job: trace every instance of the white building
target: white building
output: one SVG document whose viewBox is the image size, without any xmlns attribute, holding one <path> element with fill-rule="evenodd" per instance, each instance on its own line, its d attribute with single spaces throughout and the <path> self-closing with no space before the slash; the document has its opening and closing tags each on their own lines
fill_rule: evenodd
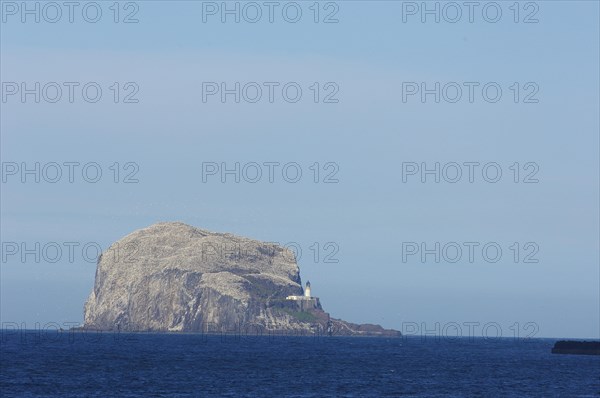
<svg viewBox="0 0 600 398">
<path fill-rule="evenodd" d="M 291 295 L 286 297 L 287 300 L 310 300 L 314 298 L 311 295 L 311 286 L 309 281 L 307 281 L 306 286 L 304 290 L 304 295 L 300 296 L 296 295 Z"/>
</svg>

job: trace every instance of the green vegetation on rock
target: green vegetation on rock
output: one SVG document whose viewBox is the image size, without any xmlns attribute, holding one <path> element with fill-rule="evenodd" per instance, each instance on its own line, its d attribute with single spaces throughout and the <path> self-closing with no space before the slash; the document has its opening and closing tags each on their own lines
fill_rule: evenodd
<svg viewBox="0 0 600 398">
<path fill-rule="evenodd" d="M 302 322 L 313 322 L 317 320 L 316 316 L 309 312 L 299 311 L 292 311 L 288 309 L 284 309 L 284 311 L 298 320 Z"/>
</svg>

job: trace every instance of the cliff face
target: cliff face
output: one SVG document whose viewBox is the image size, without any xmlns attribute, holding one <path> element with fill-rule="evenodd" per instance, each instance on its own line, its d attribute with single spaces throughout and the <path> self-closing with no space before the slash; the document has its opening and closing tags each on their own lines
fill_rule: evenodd
<svg viewBox="0 0 600 398">
<path fill-rule="evenodd" d="M 292 252 L 276 245 L 227 234 L 209 232 L 180 223 L 161 223 L 134 232 L 115 243 L 98 260 L 94 288 L 85 305 L 84 317 L 85 327 L 104 330 L 218 332 L 246 329 L 256 331 L 306 331 L 313 334 L 316 330 L 326 330 L 329 317 L 319 305 L 312 308 L 299 308 L 296 302 L 284 299 L 290 295 L 303 295 L 298 267 Z M 349 330 L 360 332 L 354 325 L 337 320 L 332 320 L 341 334 L 351 334 Z"/>
</svg>

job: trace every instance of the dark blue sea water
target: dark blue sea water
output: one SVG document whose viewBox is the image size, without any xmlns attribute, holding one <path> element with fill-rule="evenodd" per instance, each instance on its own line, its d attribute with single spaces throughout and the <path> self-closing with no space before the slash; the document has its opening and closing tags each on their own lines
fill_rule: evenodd
<svg viewBox="0 0 600 398">
<path fill-rule="evenodd" d="M 61 333 L 40 335 L 34 332 L 20 333 L 13 332 L 2 335 L 0 390 L 2 396 L 111 397 L 209 396 L 230 397 L 319 397 L 328 396 L 351 397 L 441 396 L 510 397 L 536 396 L 600 397 L 600 356 L 559 355 L 549 353 L 555 340 L 471 339 L 466 338 L 453 341 L 414 337 L 407 338 L 295 337 L 271 337 L 146 334 L 107 334 Z"/>
</svg>

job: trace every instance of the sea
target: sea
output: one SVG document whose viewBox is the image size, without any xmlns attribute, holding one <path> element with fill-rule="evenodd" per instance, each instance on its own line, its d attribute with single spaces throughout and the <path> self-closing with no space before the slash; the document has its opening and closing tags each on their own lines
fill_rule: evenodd
<svg viewBox="0 0 600 398">
<path fill-rule="evenodd" d="M 59 332 L 41 334 L 38 330 L 2 333 L 0 352 L 0 397 L 325 397 L 600 397 L 600 356 L 550 354 L 555 339 L 466 338 L 407 337 L 381 338 L 320 336 L 272 336 L 181 334 Z"/>
</svg>

